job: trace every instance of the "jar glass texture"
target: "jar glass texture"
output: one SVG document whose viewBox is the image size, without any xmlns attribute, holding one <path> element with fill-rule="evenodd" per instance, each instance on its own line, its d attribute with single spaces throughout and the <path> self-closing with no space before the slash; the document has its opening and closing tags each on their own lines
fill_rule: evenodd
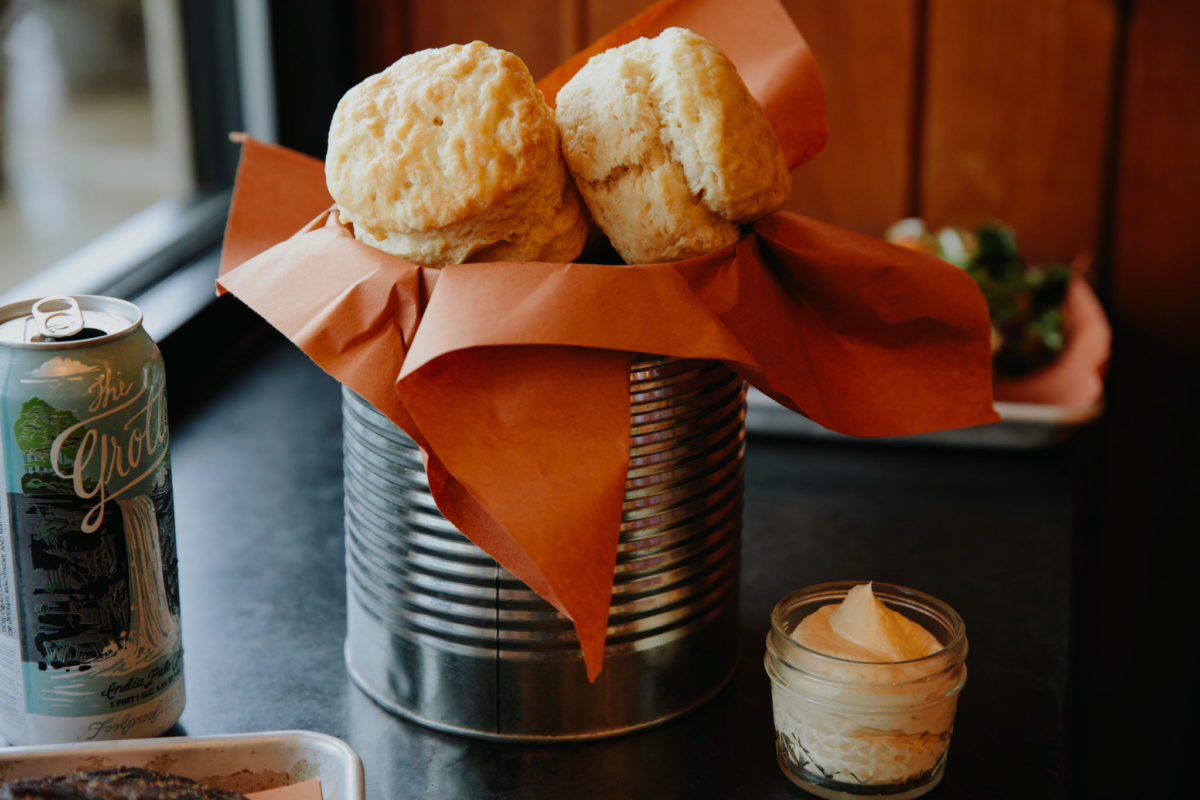
<svg viewBox="0 0 1200 800">
<path fill-rule="evenodd" d="M 900 662 L 866 662 L 833 657 L 809 648 L 790 638 L 799 622 L 822 606 L 840 603 L 850 589 L 862 582 L 832 582 L 800 589 L 781 599 L 772 612 L 764 666 L 771 680 L 777 757 L 785 775 L 804 790 L 825 798 L 887 797 L 896 800 L 918 797 L 933 788 L 942 778 L 959 692 L 966 681 L 967 642 L 963 620 L 951 607 L 930 596 L 904 587 L 875 582 L 872 591 L 881 602 L 927 629 L 944 648 L 924 658 Z"/>
</svg>

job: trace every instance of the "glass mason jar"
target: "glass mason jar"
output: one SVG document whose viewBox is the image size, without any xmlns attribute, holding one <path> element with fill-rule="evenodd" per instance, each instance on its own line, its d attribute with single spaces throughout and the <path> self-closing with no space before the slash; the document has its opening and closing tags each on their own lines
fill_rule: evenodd
<svg viewBox="0 0 1200 800">
<path fill-rule="evenodd" d="M 877 582 L 872 585 L 875 596 L 888 607 L 922 626 L 944 646 L 939 652 L 915 660 L 879 663 L 833 657 L 803 646 L 790 637 L 799 622 L 822 606 L 840 603 L 857 582 L 831 582 L 808 587 L 787 595 L 773 608 L 764 666 L 771 680 L 777 759 L 786 776 L 804 790 L 825 798 L 887 797 L 896 800 L 919 797 L 934 787 L 942 777 L 959 692 L 966 681 L 967 638 L 962 618 L 945 603 L 913 589 Z"/>
</svg>

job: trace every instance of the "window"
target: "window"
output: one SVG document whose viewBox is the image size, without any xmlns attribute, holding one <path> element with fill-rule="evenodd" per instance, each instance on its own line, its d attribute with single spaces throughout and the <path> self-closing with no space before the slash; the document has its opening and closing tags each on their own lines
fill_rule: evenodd
<svg viewBox="0 0 1200 800">
<path fill-rule="evenodd" d="M 4 233 L 3 285 L 8 288 L 166 196 L 184 195 L 186 175 L 181 155 L 157 146 L 141 9 L 136 3 L 100 0 L 91 3 L 25 2 L 12 4 L 3 44 L 5 109 L 0 135 L 4 189 L 0 199 L 0 228 Z"/>
<path fill-rule="evenodd" d="M 137 300 L 168 278 L 190 274 L 190 290 L 169 292 L 173 316 L 187 315 L 189 305 L 208 303 L 238 150 L 227 139 L 231 130 L 247 130 L 265 139 L 275 138 L 269 0 L 0 0 L 0 140 L 4 167 L 0 187 L 0 297 L 4 302 L 61 293 L 102 293 Z M 143 305 L 149 330 L 155 335 L 152 310 Z"/>
</svg>

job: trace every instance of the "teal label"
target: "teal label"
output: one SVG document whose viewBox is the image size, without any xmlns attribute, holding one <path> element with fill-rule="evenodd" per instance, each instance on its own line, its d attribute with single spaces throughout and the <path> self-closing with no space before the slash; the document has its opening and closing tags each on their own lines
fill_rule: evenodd
<svg viewBox="0 0 1200 800">
<path fill-rule="evenodd" d="M 77 671 L 64 671 L 55 680 L 55 692 L 40 692 L 29 698 L 28 712 L 54 716 L 91 716 L 138 705 L 157 696 L 177 682 L 182 677 L 182 652 L 176 651 L 147 666 L 116 676 L 110 676 L 106 685 L 101 686 L 97 676 Z M 27 684 L 36 684 L 43 676 L 37 665 L 26 663 L 24 667 Z"/>
<path fill-rule="evenodd" d="M 10 374 L 2 414 L 5 475 L 26 705 L 28 712 L 58 716 L 87 716 L 132 707 L 157 695 L 181 678 L 182 666 L 175 536 L 169 464 L 164 375 L 160 359 L 123 359 L 137 366 L 123 373 L 116 343 L 86 351 L 68 350 L 19 375 Z"/>
</svg>

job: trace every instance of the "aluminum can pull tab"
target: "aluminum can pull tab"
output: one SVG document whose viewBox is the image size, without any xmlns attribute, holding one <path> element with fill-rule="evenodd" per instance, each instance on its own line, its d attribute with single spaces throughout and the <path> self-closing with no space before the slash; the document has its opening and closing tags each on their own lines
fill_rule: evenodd
<svg viewBox="0 0 1200 800">
<path fill-rule="evenodd" d="M 39 332 L 42 336 L 54 339 L 59 339 L 75 335 L 84 328 L 84 316 L 74 297 L 61 296 L 44 297 L 32 305 L 32 314 Z"/>
</svg>

